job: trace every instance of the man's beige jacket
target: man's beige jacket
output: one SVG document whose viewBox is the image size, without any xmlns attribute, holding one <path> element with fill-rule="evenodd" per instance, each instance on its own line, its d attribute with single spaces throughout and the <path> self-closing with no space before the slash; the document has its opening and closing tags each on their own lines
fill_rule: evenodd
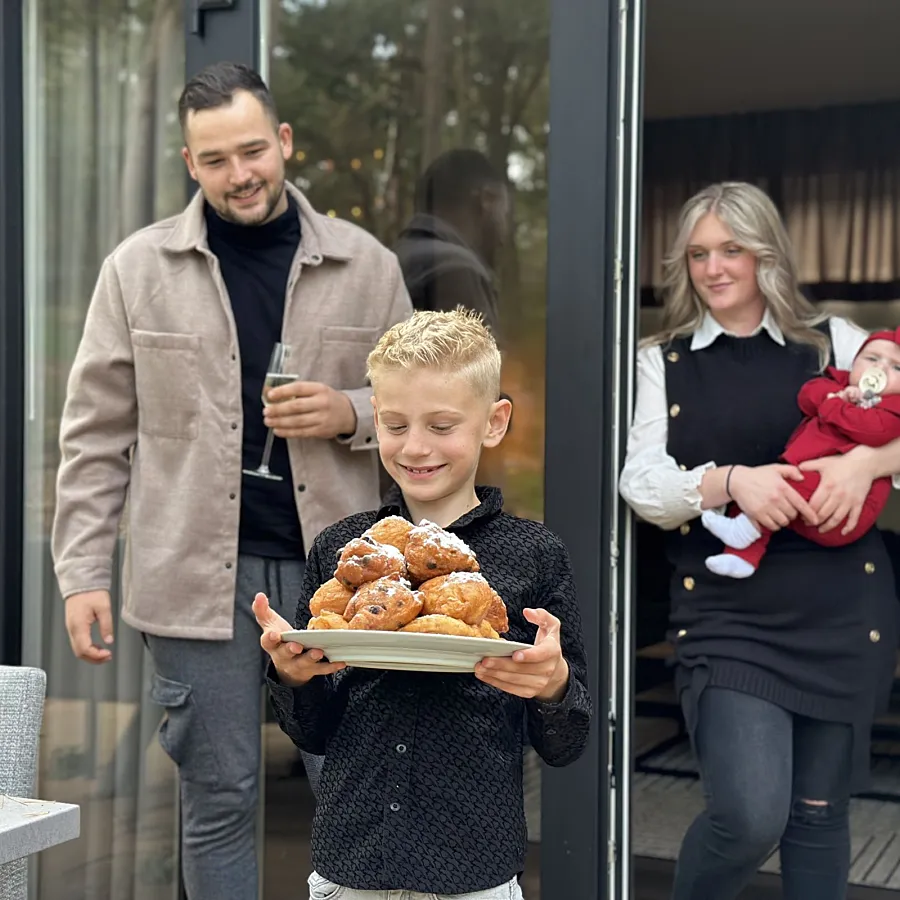
<svg viewBox="0 0 900 900">
<path fill-rule="evenodd" d="M 207 247 L 202 195 L 198 193 L 183 213 L 140 230 L 126 240 L 104 261 L 69 380 L 60 436 L 62 454 L 53 535 L 55 569 L 63 596 L 111 587 L 113 555 L 125 509 L 124 621 L 138 629 L 154 635 L 217 640 L 232 637 L 242 469 L 241 364 L 235 323 L 217 259 Z M 288 280 L 282 340 L 294 346 L 301 380 L 320 381 L 347 393 L 359 418 L 355 434 L 347 440 L 290 439 L 289 453 L 304 544 L 309 548 L 319 530 L 352 513 L 378 507 L 379 483 L 373 415 L 365 377 L 366 357 L 384 331 L 413 312 L 395 255 L 354 224 L 316 214 L 305 197 L 289 186 L 300 212 L 302 237 Z"/>
</svg>

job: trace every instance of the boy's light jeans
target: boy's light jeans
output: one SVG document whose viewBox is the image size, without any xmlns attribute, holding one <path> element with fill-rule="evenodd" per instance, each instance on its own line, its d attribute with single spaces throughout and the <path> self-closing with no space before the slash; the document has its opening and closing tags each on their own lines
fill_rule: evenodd
<svg viewBox="0 0 900 900">
<path fill-rule="evenodd" d="M 486 890 L 472 893 L 448 895 L 444 894 L 424 893 L 401 890 L 384 890 L 368 891 L 339 886 L 313 871 L 308 880 L 310 891 L 310 900 L 524 900 L 516 878 L 505 884 Z"/>
</svg>

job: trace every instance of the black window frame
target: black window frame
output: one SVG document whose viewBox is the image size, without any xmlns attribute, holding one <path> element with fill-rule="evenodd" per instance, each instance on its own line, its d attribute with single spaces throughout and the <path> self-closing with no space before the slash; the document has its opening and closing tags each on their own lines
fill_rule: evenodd
<svg viewBox="0 0 900 900">
<path fill-rule="evenodd" d="M 24 141 L 23 4 L 17 1 L 0 4 L 0 178 L 0 350 L 0 579 L 4 600 L 0 605 L 0 664 L 17 665 L 21 663 L 24 529 L 24 413 L 25 389 L 24 192 L 23 183 Z"/>
<path fill-rule="evenodd" d="M 613 437 L 613 366 L 616 331 L 614 241 L 617 174 L 617 107 L 620 3 L 609 0 L 567 0 L 551 3 L 549 192 L 545 476 L 545 522 L 562 538 L 569 549 L 578 589 L 595 715 L 589 746 L 580 760 L 564 769 L 544 769 L 542 792 L 541 897 L 608 897 L 610 866 L 631 863 L 614 859 L 609 836 L 611 748 L 608 729 L 611 571 L 615 562 L 612 544 L 616 488 L 606 473 Z"/>
</svg>

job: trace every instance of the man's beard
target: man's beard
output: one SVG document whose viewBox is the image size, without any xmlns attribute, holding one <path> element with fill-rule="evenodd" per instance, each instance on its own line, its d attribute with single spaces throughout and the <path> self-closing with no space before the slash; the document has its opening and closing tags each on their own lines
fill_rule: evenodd
<svg viewBox="0 0 900 900">
<path fill-rule="evenodd" d="M 249 188 L 243 188 L 226 196 L 226 201 L 222 208 L 216 207 L 216 211 L 222 219 L 238 225 L 251 226 L 258 226 L 267 222 L 273 214 L 276 208 L 280 202 L 285 190 L 285 184 L 282 180 L 277 187 L 270 187 L 266 184 L 261 185 L 266 195 L 266 204 L 263 210 L 257 214 L 247 213 L 252 217 L 248 218 L 234 211 L 227 201 L 236 194 L 244 193 Z"/>
</svg>

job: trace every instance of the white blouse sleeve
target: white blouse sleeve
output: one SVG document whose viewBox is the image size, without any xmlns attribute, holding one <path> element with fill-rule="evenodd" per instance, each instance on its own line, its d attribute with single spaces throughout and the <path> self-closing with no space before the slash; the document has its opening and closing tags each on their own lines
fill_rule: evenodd
<svg viewBox="0 0 900 900">
<path fill-rule="evenodd" d="M 835 365 L 839 369 L 849 370 L 864 341 L 868 336 L 868 332 L 849 320 L 833 316 L 829 321 Z M 892 484 L 895 489 L 900 489 L 900 472 L 892 475 Z"/>
<path fill-rule="evenodd" d="M 637 358 L 637 386 L 634 419 L 628 435 L 626 459 L 619 480 L 619 492 L 639 517 L 668 531 L 699 515 L 701 511 L 700 483 L 705 472 L 715 467 L 715 463 L 711 461 L 690 470 L 682 470 L 675 459 L 667 453 L 668 423 L 668 408 L 663 357 L 659 345 L 640 349 Z"/>
</svg>

